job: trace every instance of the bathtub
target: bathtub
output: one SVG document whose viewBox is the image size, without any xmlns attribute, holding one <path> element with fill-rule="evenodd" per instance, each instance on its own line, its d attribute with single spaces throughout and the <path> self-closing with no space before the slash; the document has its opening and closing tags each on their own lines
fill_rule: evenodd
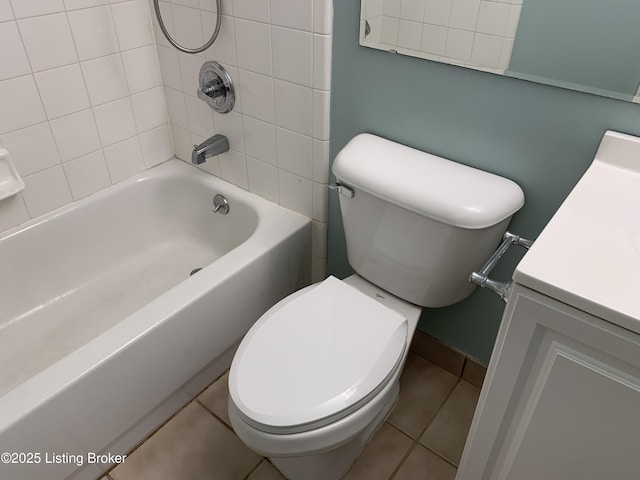
<svg viewBox="0 0 640 480">
<path fill-rule="evenodd" d="M 0 479 L 95 479 L 144 438 L 228 368 L 239 340 L 264 311 L 289 294 L 310 282 L 310 220 L 257 197 L 178 160 L 171 160 L 131 179 L 0 235 L 0 432 Z M 213 213 L 213 196 L 219 193 L 229 199 L 229 214 Z"/>
</svg>

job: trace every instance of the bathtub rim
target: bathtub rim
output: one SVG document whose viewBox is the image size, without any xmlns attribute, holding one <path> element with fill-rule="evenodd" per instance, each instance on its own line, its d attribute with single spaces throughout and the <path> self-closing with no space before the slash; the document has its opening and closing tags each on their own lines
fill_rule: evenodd
<svg viewBox="0 0 640 480">
<path fill-rule="evenodd" d="M 146 179 L 178 176 L 194 176 L 212 188 L 212 193 L 224 193 L 230 197 L 230 201 L 239 200 L 254 210 L 258 218 L 255 230 L 247 240 L 199 271 L 197 275 L 188 278 L 126 317 L 74 351 L 68 354 L 0 396 L 0 436 L 36 409 L 70 385 L 87 375 L 151 330 L 165 323 L 183 308 L 193 303 L 240 268 L 247 266 L 279 243 L 285 231 L 291 233 L 310 227 L 310 218 L 289 210 L 177 159 L 171 159 L 115 185 L 11 229 L 0 235 L 0 241 L 62 215 L 117 193 L 135 183 Z"/>
<path fill-rule="evenodd" d="M 198 178 L 207 183 L 214 183 L 224 190 L 229 189 L 233 192 L 242 192 L 248 196 L 241 198 L 258 210 L 274 206 L 282 208 L 286 208 L 269 201 L 223 179 L 191 165 L 174 157 L 157 165 L 117 183 L 48 212 L 4 231 L 0 232 L 0 242 L 24 231 L 30 230 L 57 217 L 68 214 L 82 207 L 86 204 L 99 202 L 104 198 L 118 193 L 129 188 L 134 184 L 156 178 L 170 178 L 174 176 L 189 176 Z M 287 210 L 292 213 L 307 218 L 295 212 Z M 251 200 L 258 200 L 253 205 Z M 259 205 L 264 202 L 269 205 Z M 212 178 L 214 182 L 209 182 Z"/>
</svg>

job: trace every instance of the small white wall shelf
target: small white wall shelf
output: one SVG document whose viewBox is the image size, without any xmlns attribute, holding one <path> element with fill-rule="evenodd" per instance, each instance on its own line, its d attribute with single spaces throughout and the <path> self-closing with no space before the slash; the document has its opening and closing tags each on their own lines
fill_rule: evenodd
<svg viewBox="0 0 640 480">
<path fill-rule="evenodd" d="M 26 186 L 18 174 L 12 161 L 9 153 L 6 149 L 0 148 L 0 200 L 7 198 L 16 194 L 23 190 Z"/>
</svg>

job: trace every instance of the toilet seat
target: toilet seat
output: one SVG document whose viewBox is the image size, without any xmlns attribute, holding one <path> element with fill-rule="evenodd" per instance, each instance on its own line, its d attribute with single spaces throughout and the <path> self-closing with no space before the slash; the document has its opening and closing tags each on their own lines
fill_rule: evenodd
<svg viewBox="0 0 640 480">
<path fill-rule="evenodd" d="M 300 294 L 286 298 L 263 315 L 244 338 L 234 358 L 229 377 L 230 398 L 243 421 L 260 431 L 281 434 L 309 431 L 335 422 L 360 408 L 381 391 L 401 366 L 404 351 L 407 346 L 407 321 L 404 317 L 342 281 L 330 277 L 322 283 Z"/>
</svg>

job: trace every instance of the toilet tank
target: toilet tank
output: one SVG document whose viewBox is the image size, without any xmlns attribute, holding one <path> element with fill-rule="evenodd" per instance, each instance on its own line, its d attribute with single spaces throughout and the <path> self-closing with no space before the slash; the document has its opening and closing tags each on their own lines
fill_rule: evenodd
<svg viewBox="0 0 640 480">
<path fill-rule="evenodd" d="M 332 170 L 338 182 L 353 190 L 352 198 L 343 190 L 339 197 L 346 240 L 349 263 L 358 274 L 387 291 L 412 303 L 427 307 L 441 307 L 455 303 L 469 296 L 476 287 L 467 281 L 471 273 L 480 268 L 497 247 L 513 214 L 524 205 L 524 195 L 520 187 L 511 180 L 433 155 L 369 134 L 362 134 L 353 138 L 337 155 Z"/>
</svg>

